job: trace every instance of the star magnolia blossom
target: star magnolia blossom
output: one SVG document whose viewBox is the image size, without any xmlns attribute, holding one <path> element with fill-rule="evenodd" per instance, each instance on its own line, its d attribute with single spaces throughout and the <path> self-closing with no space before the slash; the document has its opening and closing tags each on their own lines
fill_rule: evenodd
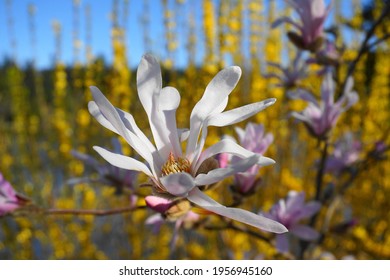
<svg viewBox="0 0 390 280">
<path fill-rule="evenodd" d="M 359 141 L 354 139 L 352 133 L 345 133 L 343 137 L 336 142 L 332 154 L 327 158 L 325 166 L 325 171 L 332 173 L 339 176 L 342 172 L 344 170 L 351 166 L 359 160 L 362 149 L 362 143 Z"/>
<path fill-rule="evenodd" d="M 318 232 L 308 226 L 299 224 L 302 219 L 310 218 L 312 216 L 320 210 L 321 204 L 315 201 L 309 202 L 305 204 L 305 192 L 300 192 L 290 191 L 286 200 L 282 199 L 272 207 L 269 213 L 265 213 L 264 216 L 278 221 L 286 226 L 291 231 L 287 234 L 283 234 L 276 236 L 276 248 L 281 252 L 288 252 L 289 248 L 288 239 L 288 235 L 290 233 L 301 239 L 309 241 L 317 239 L 319 236 Z"/>
<path fill-rule="evenodd" d="M 97 152 L 111 164 L 121 168 L 140 171 L 146 174 L 152 180 L 154 193 L 172 199 L 185 198 L 194 204 L 209 211 L 259 228 L 268 231 L 279 233 L 288 231 L 282 224 L 241 209 L 225 207 L 204 194 L 198 187 L 215 183 L 238 172 L 242 172 L 257 164 L 261 166 L 273 164 L 273 160 L 261 156 L 245 149 L 229 139 L 223 140 L 208 148 L 203 150 L 208 126 L 214 126 L 221 127 L 242 121 L 273 104 L 276 99 L 269 99 L 224 112 L 228 102 L 228 96 L 237 84 L 241 74 L 241 68 L 234 66 L 220 71 L 208 85 L 203 96 L 193 109 L 191 114 L 189 131 L 178 130 L 176 124 L 176 111 L 180 102 L 180 95 L 174 87 L 162 87 L 162 82 L 160 66 L 154 57 L 150 55 L 144 55 L 137 70 L 137 80 L 138 96 L 146 112 L 154 139 L 154 144 L 149 140 L 136 124 L 132 115 L 114 107 L 96 87 L 91 87 L 94 100 L 89 103 L 89 111 L 103 126 L 122 136 L 135 151 L 145 160 L 146 164 L 133 158 L 111 152 L 101 147 L 93 147 Z M 242 158 L 238 162 L 224 168 L 217 168 L 210 171 L 206 174 L 198 172 L 203 163 L 208 159 L 220 153 L 229 153 Z M 182 151 L 181 144 L 183 140 L 187 140 L 186 151 Z"/>
<path fill-rule="evenodd" d="M 315 136 L 319 138 L 325 138 L 328 136 L 328 132 L 335 126 L 340 115 L 347 110 L 359 100 L 358 95 L 352 90 L 353 82 L 352 78 L 348 78 L 347 85 L 343 94 L 336 103 L 334 100 L 334 94 L 335 90 L 331 72 L 328 71 L 322 83 L 321 92 L 321 102 L 319 103 L 313 95 L 308 91 L 301 89 L 291 92 L 289 92 L 289 97 L 293 99 L 301 99 L 309 103 L 307 107 L 301 112 L 293 112 L 292 116 L 299 120 L 303 121 L 307 126 L 310 132 Z"/>
<path fill-rule="evenodd" d="M 257 154 L 263 155 L 273 141 L 273 135 L 270 133 L 265 134 L 264 127 L 262 124 L 247 123 L 245 130 L 238 127 L 235 128 L 239 141 L 240 145 L 246 149 L 253 152 Z M 238 192 L 242 194 L 246 194 L 251 192 L 256 185 L 257 181 L 257 176 L 260 168 L 257 164 L 251 167 L 251 168 L 244 172 L 236 173 L 234 176 L 235 182 L 235 186 Z M 230 158 L 227 154 L 224 154 L 219 157 L 220 166 L 227 166 L 229 161 L 233 163 L 241 159 L 235 156 Z"/>
<path fill-rule="evenodd" d="M 27 200 L 16 193 L 9 182 L 5 180 L 2 174 L 0 172 L 0 216 L 4 215 L 8 213 L 12 212 L 23 205 Z"/>
<path fill-rule="evenodd" d="M 324 0 L 286 0 L 286 3 L 290 5 L 298 14 L 302 23 L 298 23 L 294 21 L 289 17 L 284 17 L 280 18 L 273 23 L 272 28 L 276 27 L 285 22 L 291 24 L 300 31 L 300 36 L 294 32 L 289 32 L 288 34 L 291 41 L 298 47 L 302 49 L 306 49 L 312 51 L 316 51 L 321 47 L 322 41 L 323 29 L 324 23 L 330 11 L 330 6 L 326 7 L 325 6 Z"/>
<path fill-rule="evenodd" d="M 307 77 L 307 66 L 305 62 L 302 58 L 302 52 L 297 52 L 296 56 L 292 62 L 287 66 L 283 66 L 277 63 L 268 62 L 269 65 L 275 68 L 275 72 L 265 75 L 269 78 L 273 77 L 279 80 L 279 83 L 276 85 L 279 87 L 291 88 L 297 85 L 299 81 Z"/>
</svg>

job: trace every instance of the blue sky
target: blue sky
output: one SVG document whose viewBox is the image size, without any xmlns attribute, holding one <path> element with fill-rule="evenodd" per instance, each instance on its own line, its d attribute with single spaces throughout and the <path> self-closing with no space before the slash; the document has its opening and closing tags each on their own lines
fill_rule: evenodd
<svg viewBox="0 0 390 280">
<path fill-rule="evenodd" d="M 36 49 L 37 67 L 42 68 L 51 67 L 55 53 L 55 41 L 52 23 L 55 19 L 62 24 L 61 58 L 67 64 L 73 63 L 72 31 L 73 27 L 72 0 L 12 0 L 11 10 L 7 9 L 6 0 L 0 0 L 0 47 L 0 60 L 7 56 L 11 56 L 15 53 L 17 58 L 17 62 L 22 65 L 32 59 L 34 51 L 31 46 L 31 37 L 29 33 L 28 12 L 28 5 L 33 3 L 36 8 L 35 18 L 36 40 Z M 113 0 L 80 0 L 80 8 L 79 37 L 81 41 L 85 42 L 85 32 L 86 28 L 85 15 L 85 8 L 88 4 L 91 8 L 92 28 L 92 51 L 95 56 L 102 55 L 111 62 L 112 52 L 110 34 L 111 25 L 110 16 Z M 130 0 L 128 19 L 127 25 L 128 33 L 127 41 L 129 62 L 132 67 L 136 66 L 145 50 L 143 42 L 143 32 L 140 19 L 143 14 L 144 0 Z M 158 56 L 164 56 L 164 40 L 163 19 L 161 1 L 157 0 L 148 0 L 150 9 L 150 22 L 152 45 L 151 51 Z M 177 66 L 185 66 L 187 59 L 187 55 L 183 47 L 187 31 L 185 27 L 189 25 L 178 23 L 179 49 L 177 53 Z M 197 0 L 186 0 L 187 3 L 192 1 L 192 5 L 184 5 L 180 11 L 182 20 L 185 21 L 191 11 L 198 19 L 202 14 L 202 2 Z M 8 28 L 9 10 L 14 21 L 12 35 Z M 202 36 L 201 27 L 199 23 L 196 28 L 200 41 Z M 11 47 L 11 37 L 16 41 L 15 51 Z M 81 48 L 80 59 L 84 62 L 84 48 Z M 199 45 L 198 53 L 202 53 L 202 45 Z M 176 2 L 167 0 L 171 4 Z M 119 1 L 121 6 L 124 1 Z"/>
</svg>

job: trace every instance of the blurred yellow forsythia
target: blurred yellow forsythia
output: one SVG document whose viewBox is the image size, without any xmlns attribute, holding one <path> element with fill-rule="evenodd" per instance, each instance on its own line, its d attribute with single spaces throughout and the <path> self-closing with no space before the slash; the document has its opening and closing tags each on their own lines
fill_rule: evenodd
<svg viewBox="0 0 390 280">
<path fill-rule="evenodd" d="M 114 105 L 132 113 L 142 129 L 148 130 L 144 114 L 140 108 L 136 93 L 134 69 L 129 69 L 127 60 L 126 29 L 119 22 L 119 1 L 113 1 L 111 34 L 113 55 L 113 64 L 107 67 L 102 60 L 92 58 L 90 41 L 85 42 L 87 63 L 64 66 L 61 58 L 61 42 L 61 25 L 57 22 L 53 24 L 54 36 L 58 50 L 55 64 L 49 74 L 33 68 L 25 70 L 13 64 L 2 66 L 0 80 L 0 170 L 17 191 L 33 198 L 36 203 L 47 207 L 87 209 L 103 209 L 128 205 L 129 197 L 116 195 L 111 187 L 91 184 L 79 184 L 69 188 L 65 183 L 68 178 L 83 176 L 85 169 L 82 163 L 73 159 L 69 153 L 72 148 L 93 155 L 92 145 L 108 145 L 112 134 L 90 118 L 86 104 L 90 97 L 88 85 L 96 85 L 104 92 Z M 185 4 L 191 11 L 195 1 L 173 1 L 163 0 L 166 56 L 162 64 L 171 79 L 163 79 L 164 83 L 177 87 L 182 96 L 182 103 L 178 113 L 179 128 L 188 126 L 188 116 L 210 79 L 227 64 L 236 64 L 244 69 L 242 79 L 231 96 L 229 107 L 274 97 L 278 98 L 278 103 L 250 120 L 263 123 L 268 131 L 274 134 L 275 140 L 266 156 L 276 159 L 277 165 L 261 169 L 263 184 L 259 194 L 249 199 L 244 206 L 252 211 L 267 210 L 290 190 L 303 190 L 313 196 L 314 162 L 319 153 L 315 140 L 311 138 L 302 126 L 292 122 L 288 117 L 289 111 L 303 107 L 299 102 L 288 103 L 283 89 L 274 87 L 275 81 L 264 77 L 264 73 L 269 71 L 266 61 L 283 62 L 291 53 L 282 28 L 271 29 L 270 25 L 278 16 L 291 13 L 273 1 L 249 0 L 221 1 L 203 0 L 201 18 L 176 13 L 174 8 Z M 178 258 L 203 259 L 236 258 L 282 258 L 272 246 L 249 236 L 228 231 L 219 232 L 193 231 L 181 236 L 174 252 L 168 250 L 173 228 L 165 225 L 157 236 L 143 222 L 150 213 L 140 212 L 104 217 L 76 216 L 42 216 L 35 214 L 28 216 L 6 217 L 0 219 L 0 259 L 155 259 Z M 328 251 L 338 259 L 350 254 L 359 259 L 390 259 L 390 165 L 388 160 L 373 166 L 349 188 L 340 203 L 351 206 L 359 224 L 350 230 L 341 234 L 328 235 L 319 249 L 318 256 Z M 390 39 L 371 53 L 360 60 L 354 74 L 356 90 L 361 100 L 339 121 L 334 137 L 349 129 L 360 135 L 366 151 L 390 129 Z M 175 22 L 187 22 L 188 28 L 186 51 L 191 54 L 189 66 L 182 72 L 176 72 L 174 59 L 178 46 Z M 202 65 L 196 65 L 193 59 L 198 51 L 194 44 L 199 44 L 195 26 L 203 27 L 204 60 Z M 360 5 L 354 5 L 354 17 L 349 19 L 356 33 L 363 20 Z M 358 41 L 349 43 L 343 58 L 346 62 L 357 55 Z M 317 93 L 321 82 L 316 75 L 311 75 L 303 82 Z M 234 133 L 230 130 L 211 130 L 208 144 L 216 142 L 223 133 Z M 345 20 L 336 5 L 334 21 Z M 87 26 L 94 25 L 87 8 L 86 14 Z M 249 35 L 249 45 L 242 45 L 244 33 Z M 336 219 L 342 219 L 343 213 L 336 208 Z M 340 67 L 339 77 L 344 77 L 347 69 Z M 75 35 L 75 54 L 80 45 Z M 131 154 L 131 148 L 125 147 L 125 154 Z M 74 11 L 80 8 L 75 0 Z M 35 13 L 28 15 L 34 20 Z M 224 196 L 220 195 L 219 200 L 223 202 Z M 390 30 L 380 30 L 384 34 Z M 375 13 L 382 8 L 378 6 Z"/>
</svg>

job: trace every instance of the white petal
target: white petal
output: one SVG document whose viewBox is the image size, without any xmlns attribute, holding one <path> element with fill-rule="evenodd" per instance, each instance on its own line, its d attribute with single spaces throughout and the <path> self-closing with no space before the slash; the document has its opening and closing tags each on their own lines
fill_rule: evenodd
<svg viewBox="0 0 390 280">
<path fill-rule="evenodd" d="M 150 54 L 145 54 L 142 58 L 137 71 L 137 85 L 138 95 L 141 102 L 149 118 L 153 109 L 152 103 L 154 95 L 158 95 L 162 87 L 162 80 L 160 66 L 156 59 Z"/>
<path fill-rule="evenodd" d="M 136 123 L 133 116 L 127 112 L 124 111 L 120 109 L 116 108 L 116 109 L 124 124 L 126 128 L 136 135 L 148 148 L 151 152 L 155 152 L 156 148 L 146 136 L 139 128 Z"/>
<path fill-rule="evenodd" d="M 131 170 L 140 171 L 144 173 L 149 177 L 153 177 L 153 175 L 147 166 L 143 163 L 130 157 L 114 153 L 111 152 L 101 147 L 96 146 L 92 147 L 108 162 L 112 165 L 123 169 Z"/>
<path fill-rule="evenodd" d="M 98 106 L 97 106 L 96 102 L 92 101 L 91 100 L 88 104 L 88 109 L 90 113 L 101 125 L 117 134 L 119 134 L 119 132 L 114 127 L 103 115 L 100 111 Z"/>
<path fill-rule="evenodd" d="M 217 115 L 211 116 L 207 122 L 209 126 L 214 126 L 221 127 L 231 125 L 242 121 L 246 119 L 263 110 L 276 102 L 276 98 L 272 98 L 259 102 L 250 104 L 221 113 Z"/>
<path fill-rule="evenodd" d="M 227 177 L 240 172 L 244 172 L 257 163 L 260 157 L 259 155 L 254 154 L 253 156 L 241 160 L 224 168 L 218 168 L 210 171 L 206 174 L 199 174 L 195 179 L 195 183 L 198 185 L 206 185 L 215 183 L 220 181 Z"/>
<path fill-rule="evenodd" d="M 168 192 L 175 196 L 182 197 L 186 197 L 189 191 L 191 191 L 195 186 L 194 178 L 189 174 L 184 172 L 179 172 L 181 173 L 174 173 L 160 178 L 160 181 L 164 187 L 165 187 Z"/>
<path fill-rule="evenodd" d="M 183 142 L 187 140 L 189 136 L 190 132 L 189 129 L 185 128 L 186 129 L 178 129 L 178 135 L 181 143 L 182 142 Z"/>
<path fill-rule="evenodd" d="M 163 113 L 160 108 L 160 95 L 162 88 L 162 81 L 160 65 L 152 55 L 146 54 L 142 58 L 137 71 L 137 83 L 138 95 L 148 117 L 155 144 L 162 158 L 167 158 L 170 151 L 169 141 L 165 132 L 166 128 L 166 123 L 162 119 L 164 118 Z M 166 102 L 172 101 L 170 99 Z"/>
<path fill-rule="evenodd" d="M 245 137 L 245 130 L 239 127 L 236 127 L 234 128 L 240 142 L 241 144 L 244 141 Z"/>
<path fill-rule="evenodd" d="M 197 170 L 203 161 L 217 154 L 222 153 L 226 153 L 231 154 L 237 156 L 241 158 L 247 158 L 252 156 L 256 154 L 246 149 L 239 145 L 235 142 L 228 138 L 226 138 L 211 146 L 202 152 L 199 158 L 194 167 L 194 170 Z M 262 166 L 270 165 L 275 163 L 275 161 L 269 158 L 258 155 L 259 156 L 258 160 L 255 164 Z"/>
<path fill-rule="evenodd" d="M 158 108 L 162 111 L 163 115 L 158 121 L 162 123 L 160 127 L 160 134 L 164 134 L 165 142 L 166 140 L 165 153 L 161 155 L 166 159 L 172 150 L 176 157 L 182 156 L 181 146 L 177 129 L 176 118 L 176 110 L 180 103 L 180 94 L 175 88 L 171 87 L 166 87 L 162 89 L 160 96 L 160 108 Z"/>
<path fill-rule="evenodd" d="M 152 155 L 150 151 L 140 139 L 132 132 L 127 129 L 124 124 L 116 109 L 107 99 L 101 92 L 98 88 L 94 87 L 90 87 L 95 101 L 103 117 L 105 117 L 110 124 L 116 129 L 121 136 L 125 138 L 129 145 L 140 155 L 155 169 L 154 165 L 155 163 Z"/>
<path fill-rule="evenodd" d="M 283 233 L 288 231 L 285 226 L 275 221 L 262 216 L 257 215 L 253 213 L 242 209 L 226 207 L 218 203 L 202 192 L 198 188 L 194 188 L 187 197 L 188 200 L 197 205 L 207 210 L 217 214 L 258 228 L 266 231 L 278 233 Z"/>
<path fill-rule="evenodd" d="M 193 108 L 190 119 L 190 134 L 186 153 L 190 160 L 192 160 L 193 153 L 195 150 L 202 124 L 210 114 L 214 114 L 222 112 L 225 108 L 227 103 L 227 98 L 238 82 L 241 75 L 241 69 L 237 66 L 232 66 L 221 71 L 216 75 L 208 85 L 203 96 Z"/>
</svg>

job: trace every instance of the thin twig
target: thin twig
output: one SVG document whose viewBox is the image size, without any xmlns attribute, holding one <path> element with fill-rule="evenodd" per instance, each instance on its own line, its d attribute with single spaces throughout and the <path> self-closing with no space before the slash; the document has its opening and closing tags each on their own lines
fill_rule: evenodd
<svg viewBox="0 0 390 280">
<path fill-rule="evenodd" d="M 316 187 L 315 200 L 320 202 L 321 198 L 323 182 L 323 179 L 325 171 L 326 162 L 328 154 L 328 148 L 329 144 L 328 143 L 328 139 L 324 140 L 324 146 L 321 152 L 321 158 L 319 167 L 317 172 L 316 179 Z"/>
</svg>

